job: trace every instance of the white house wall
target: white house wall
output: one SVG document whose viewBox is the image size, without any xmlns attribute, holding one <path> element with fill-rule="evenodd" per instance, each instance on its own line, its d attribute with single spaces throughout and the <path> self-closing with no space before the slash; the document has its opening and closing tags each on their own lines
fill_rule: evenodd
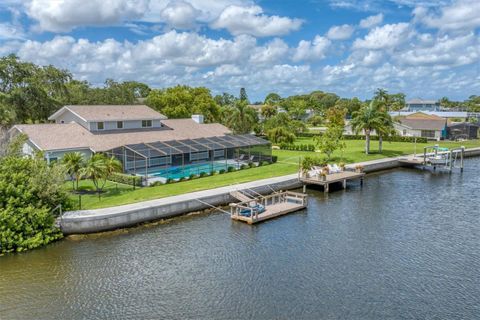
<svg viewBox="0 0 480 320">
<path fill-rule="evenodd" d="M 65 110 L 64 112 L 55 119 L 55 122 L 59 124 L 62 123 L 68 124 L 67 123 L 75 122 L 79 124 L 88 129 L 88 125 L 86 121 L 82 120 L 82 119 L 70 111 L 69 110 Z"/>
<path fill-rule="evenodd" d="M 117 121 L 105 121 L 104 124 L 104 130 L 100 130 L 100 131 L 111 130 L 116 130 L 135 129 L 139 129 L 143 128 L 142 125 L 142 120 L 129 120 L 127 121 L 123 121 L 123 129 L 117 129 Z M 158 128 L 162 126 L 161 121 L 159 120 L 152 120 L 152 128 Z M 98 131 L 97 122 L 91 122 L 90 125 L 90 131 Z M 149 119 L 144 119 L 147 120 L 151 120 Z"/>
</svg>

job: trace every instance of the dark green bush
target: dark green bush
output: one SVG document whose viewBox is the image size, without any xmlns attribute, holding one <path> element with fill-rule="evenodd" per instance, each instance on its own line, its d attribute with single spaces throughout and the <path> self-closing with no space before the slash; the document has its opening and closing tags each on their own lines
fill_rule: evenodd
<svg viewBox="0 0 480 320">
<path fill-rule="evenodd" d="M 192 174 L 189 175 L 189 179 L 191 180 L 195 179 L 196 175 L 192 173 Z"/>
<path fill-rule="evenodd" d="M 236 170 L 235 167 L 231 166 L 229 166 L 227 170 L 228 172 L 232 172 Z"/>
<path fill-rule="evenodd" d="M 240 167 L 241 170 L 245 169 L 249 166 L 245 164 L 244 164 L 243 163 Z"/>
<path fill-rule="evenodd" d="M 135 182 L 135 186 L 137 186 L 142 187 L 144 178 L 141 176 L 134 176 L 122 173 L 113 173 L 109 176 L 109 180 L 111 181 L 129 185 L 133 185 Z"/>
<path fill-rule="evenodd" d="M 285 150 L 302 151 L 306 151 L 311 152 L 315 151 L 315 146 L 312 144 L 304 144 L 300 145 L 290 144 L 280 144 L 280 149 Z"/>
<path fill-rule="evenodd" d="M 207 175 L 207 173 L 205 172 L 200 172 L 199 176 L 202 177 L 208 176 Z"/>
<path fill-rule="evenodd" d="M 224 169 L 220 169 L 219 172 L 219 174 L 223 174 L 227 171 Z"/>
</svg>

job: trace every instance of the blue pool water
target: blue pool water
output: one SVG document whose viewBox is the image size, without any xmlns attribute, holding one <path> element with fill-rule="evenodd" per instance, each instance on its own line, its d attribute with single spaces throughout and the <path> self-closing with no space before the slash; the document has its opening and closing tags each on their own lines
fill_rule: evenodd
<svg viewBox="0 0 480 320">
<path fill-rule="evenodd" d="M 221 161 L 214 161 L 216 162 L 203 163 L 187 165 L 186 166 L 170 167 L 165 169 L 153 170 L 149 170 L 149 176 L 154 177 L 158 177 L 174 179 L 188 178 L 192 174 L 198 175 L 202 172 L 209 173 L 213 172 L 223 170 L 227 171 L 228 167 L 235 167 L 237 170 L 240 165 L 239 163 L 230 161 L 229 162 Z"/>
</svg>

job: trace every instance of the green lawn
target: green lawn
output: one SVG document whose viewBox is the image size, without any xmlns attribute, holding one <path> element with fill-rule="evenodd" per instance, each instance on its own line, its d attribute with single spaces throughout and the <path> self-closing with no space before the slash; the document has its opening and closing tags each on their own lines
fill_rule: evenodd
<svg viewBox="0 0 480 320">
<path fill-rule="evenodd" d="M 105 188 L 106 192 L 99 198 L 95 195 L 82 195 L 82 209 L 93 209 L 119 205 L 154 199 L 186 193 L 230 185 L 278 176 L 294 173 L 298 170 L 299 157 L 321 155 L 317 152 L 309 152 L 274 150 L 273 154 L 278 156 L 278 162 L 271 165 L 241 170 L 240 171 L 211 176 L 188 181 L 152 187 L 138 188 L 134 190 L 131 186 L 109 182 Z M 348 163 L 359 162 L 414 153 L 415 147 L 413 143 L 395 142 L 383 142 L 384 150 L 382 154 L 377 153 L 378 141 L 372 141 L 371 146 L 372 155 L 364 155 L 364 141 L 354 140 L 347 140 L 344 155 L 337 151 L 332 155 L 332 162 L 343 160 Z M 441 142 L 440 145 L 451 148 L 463 145 L 467 147 L 480 147 L 480 140 L 461 142 Z M 93 189 L 93 185 L 88 179 L 80 183 L 81 189 Z M 296 144 L 309 144 L 313 143 L 311 138 L 298 138 Z M 417 143 L 417 153 L 423 153 L 423 147 L 435 143 L 421 144 Z M 72 195 L 72 200 L 78 204 L 78 195 Z M 66 185 L 70 190 L 72 185 L 69 181 Z"/>
</svg>

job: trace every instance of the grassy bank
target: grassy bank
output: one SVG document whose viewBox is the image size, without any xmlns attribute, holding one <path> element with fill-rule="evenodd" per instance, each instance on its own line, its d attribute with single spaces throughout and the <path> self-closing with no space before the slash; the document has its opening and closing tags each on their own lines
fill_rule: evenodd
<svg viewBox="0 0 480 320">
<path fill-rule="evenodd" d="M 187 193 L 268 178 L 294 173 L 298 170 L 299 157 L 320 155 L 316 152 L 307 152 L 280 150 L 274 150 L 273 154 L 278 156 L 278 162 L 267 166 L 253 168 L 176 183 L 152 187 L 138 188 L 134 191 L 132 186 L 111 182 L 107 183 L 106 191 L 100 198 L 95 195 L 82 195 L 82 209 L 92 209 L 120 205 Z M 415 147 L 414 143 L 396 142 L 384 142 L 382 154 L 377 153 L 378 141 L 372 141 L 371 146 L 372 154 L 364 155 L 364 141 L 347 140 L 345 152 L 336 151 L 332 157 L 332 162 L 343 160 L 348 163 L 359 162 L 414 153 Z M 440 146 L 451 148 L 463 145 L 467 147 L 480 147 L 480 141 L 468 141 L 464 142 L 441 142 Z M 93 185 L 88 179 L 80 182 L 81 189 L 93 189 Z M 298 138 L 296 144 L 313 144 L 312 138 Z M 417 143 L 416 148 L 417 153 L 423 153 L 423 147 L 434 143 L 422 144 Z M 72 200 L 78 203 L 78 196 L 72 195 Z M 67 188 L 71 188 L 71 183 L 66 183 Z"/>
</svg>

